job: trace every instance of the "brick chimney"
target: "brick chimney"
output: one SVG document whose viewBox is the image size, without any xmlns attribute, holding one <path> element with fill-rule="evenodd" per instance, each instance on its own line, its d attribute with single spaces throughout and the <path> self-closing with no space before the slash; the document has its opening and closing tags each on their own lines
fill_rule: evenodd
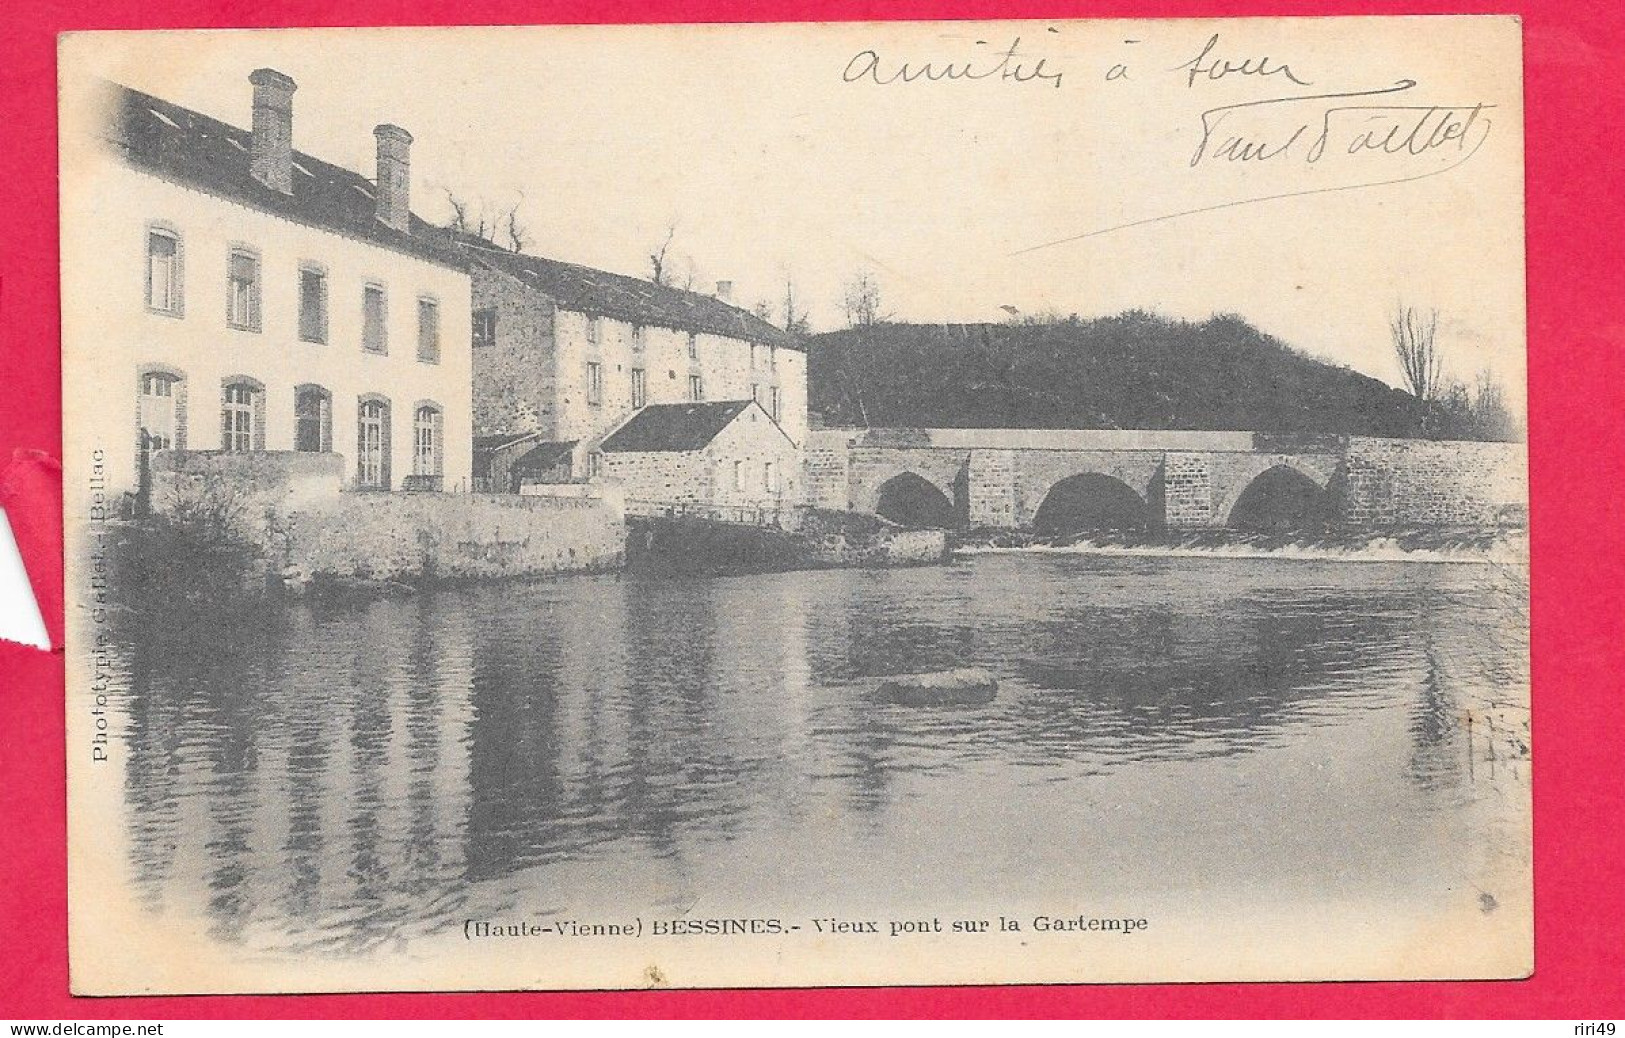
<svg viewBox="0 0 1625 1038">
<path fill-rule="evenodd" d="M 715 298 L 726 303 L 732 303 L 734 283 L 730 280 L 720 280 L 716 282 Z"/>
<path fill-rule="evenodd" d="M 261 68 L 250 73 L 249 80 L 253 87 L 250 160 L 250 173 L 267 187 L 285 194 L 293 194 L 292 99 L 297 86 L 293 79 L 273 69 Z"/>
<path fill-rule="evenodd" d="M 374 132 L 377 144 L 377 162 L 375 191 L 377 220 L 396 230 L 405 233 L 410 232 L 410 148 L 413 138 L 405 129 L 389 124 L 376 126 Z"/>
</svg>

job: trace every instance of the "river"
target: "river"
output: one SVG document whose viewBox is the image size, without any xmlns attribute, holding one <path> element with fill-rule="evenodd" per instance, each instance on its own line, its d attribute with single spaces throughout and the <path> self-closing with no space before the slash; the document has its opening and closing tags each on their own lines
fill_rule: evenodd
<svg viewBox="0 0 1625 1038">
<path fill-rule="evenodd" d="M 1527 855 L 1527 643 L 1520 585 L 1494 566 L 997 554 L 930 568 L 670 579 L 611 574 L 443 591 L 373 602 L 280 605 L 250 622 L 126 615 L 120 623 L 114 707 L 127 752 L 121 795 L 129 882 L 149 918 L 199 919 L 211 942 L 264 955 L 362 956 L 444 938 L 470 919 L 650 916 L 996 913 L 1011 905 L 1082 904 L 1143 915 L 1177 905 L 1377 904 L 1394 913 L 1473 892 L 1485 867 Z M 923 710 L 875 700 L 879 676 L 962 666 L 991 670 L 1002 687 L 990 706 Z"/>
</svg>

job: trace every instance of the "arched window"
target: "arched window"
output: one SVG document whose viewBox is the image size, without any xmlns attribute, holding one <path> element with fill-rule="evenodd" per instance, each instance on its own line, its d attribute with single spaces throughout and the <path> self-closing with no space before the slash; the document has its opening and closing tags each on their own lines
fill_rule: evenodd
<svg viewBox="0 0 1625 1038">
<path fill-rule="evenodd" d="M 222 418 L 221 450 L 231 452 L 264 450 L 264 431 L 263 386 L 250 379 L 239 378 L 226 381 L 223 385 L 221 414 Z"/>
<path fill-rule="evenodd" d="M 295 391 L 295 450 L 303 452 L 327 452 L 332 450 L 331 419 L 331 392 L 319 386 L 307 384 L 297 387 Z"/>
<path fill-rule="evenodd" d="M 431 403 L 425 403 L 416 406 L 414 421 L 414 448 L 413 475 L 425 477 L 437 477 L 442 475 L 443 433 L 443 417 L 440 407 Z"/>
<path fill-rule="evenodd" d="M 141 447 L 146 450 L 178 449 L 183 446 L 182 378 L 178 374 L 163 370 L 146 370 L 139 377 L 139 408 L 138 421 Z"/>
<path fill-rule="evenodd" d="M 361 399 L 358 412 L 357 485 L 363 488 L 378 489 L 390 489 L 390 405 L 386 398 L 374 396 Z"/>
</svg>

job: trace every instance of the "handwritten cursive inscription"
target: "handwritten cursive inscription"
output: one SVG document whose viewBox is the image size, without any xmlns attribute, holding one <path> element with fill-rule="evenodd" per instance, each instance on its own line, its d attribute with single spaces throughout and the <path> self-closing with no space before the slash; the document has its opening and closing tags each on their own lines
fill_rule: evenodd
<svg viewBox="0 0 1625 1038">
<path fill-rule="evenodd" d="M 1463 105 L 1345 104 L 1327 103 L 1402 94 L 1417 87 L 1416 81 L 1404 79 L 1391 86 L 1374 90 L 1272 98 L 1211 108 L 1201 113 L 1201 135 L 1189 163 L 1193 168 L 1205 162 L 1263 162 L 1298 159 L 1307 164 L 1318 163 L 1330 149 L 1348 155 L 1417 156 L 1453 145 L 1459 152 L 1475 151 L 1491 130 L 1491 121 L 1483 114 L 1496 106 L 1482 103 Z M 1264 128 L 1234 128 L 1242 113 L 1264 117 Z"/>
<path fill-rule="evenodd" d="M 1299 77 L 1286 62 L 1274 62 L 1267 56 L 1244 58 L 1238 61 L 1213 55 L 1220 42 L 1220 34 L 1214 33 L 1195 57 L 1169 70 L 1187 72 L 1187 88 L 1194 87 L 1198 81 L 1217 81 L 1229 76 L 1248 76 L 1262 78 L 1281 76 L 1300 86 L 1312 85 L 1311 81 Z"/>
<path fill-rule="evenodd" d="M 1061 88 L 1064 72 L 1048 69 L 1046 58 L 1038 57 L 1035 61 L 1020 53 L 1021 37 L 1016 37 L 1006 49 L 989 51 L 958 61 L 890 62 L 873 49 L 860 51 L 849 60 L 843 72 L 843 82 L 852 83 L 868 80 L 883 86 L 920 82 L 963 81 L 992 81 L 1017 84 L 1036 83 Z M 989 48 L 987 41 L 977 40 L 973 46 Z"/>
<path fill-rule="evenodd" d="M 1487 114 L 1498 106 L 1482 102 L 1460 105 L 1424 105 L 1347 103 L 1404 94 L 1418 85 L 1406 78 L 1389 87 L 1363 91 L 1272 98 L 1211 108 L 1201 113 L 1201 138 L 1189 164 L 1194 167 L 1204 163 L 1316 164 L 1329 154 L 1353 158 L 1371 156 L 1392 169 L 1382 175 L 1361 177 L 1341 183 L 1294 186 L 1140 218 L 1029 246 L 1010 253 L 1023 255 L 1098 236 L 1200 214 L 1279 200 L 1405 184 L 1447 174 L 1473 159 L 1490 135 L 1493 123 Z M 1240 113 L 1262 115 L 1264 126 L 1244 133 L 1230 130 Z M 1443 164 L 1420 164 L 1410 160 L 1429 155 L 1449 156 Z"/>
</svg>

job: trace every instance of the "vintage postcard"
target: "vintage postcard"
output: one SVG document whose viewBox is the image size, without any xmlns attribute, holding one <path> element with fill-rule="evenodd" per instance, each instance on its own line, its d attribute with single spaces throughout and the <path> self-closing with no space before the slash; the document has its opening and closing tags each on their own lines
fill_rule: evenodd
<svg viewBox="0 0 1625 1038">
<path fill-rule="evenodd" d="M 1521 31 L 1512 17 L 83 32 L 60 40 L 71 978 L 78 994 L 749 986 L 1509 978 L 1532 971 Z"/>
</svg>

